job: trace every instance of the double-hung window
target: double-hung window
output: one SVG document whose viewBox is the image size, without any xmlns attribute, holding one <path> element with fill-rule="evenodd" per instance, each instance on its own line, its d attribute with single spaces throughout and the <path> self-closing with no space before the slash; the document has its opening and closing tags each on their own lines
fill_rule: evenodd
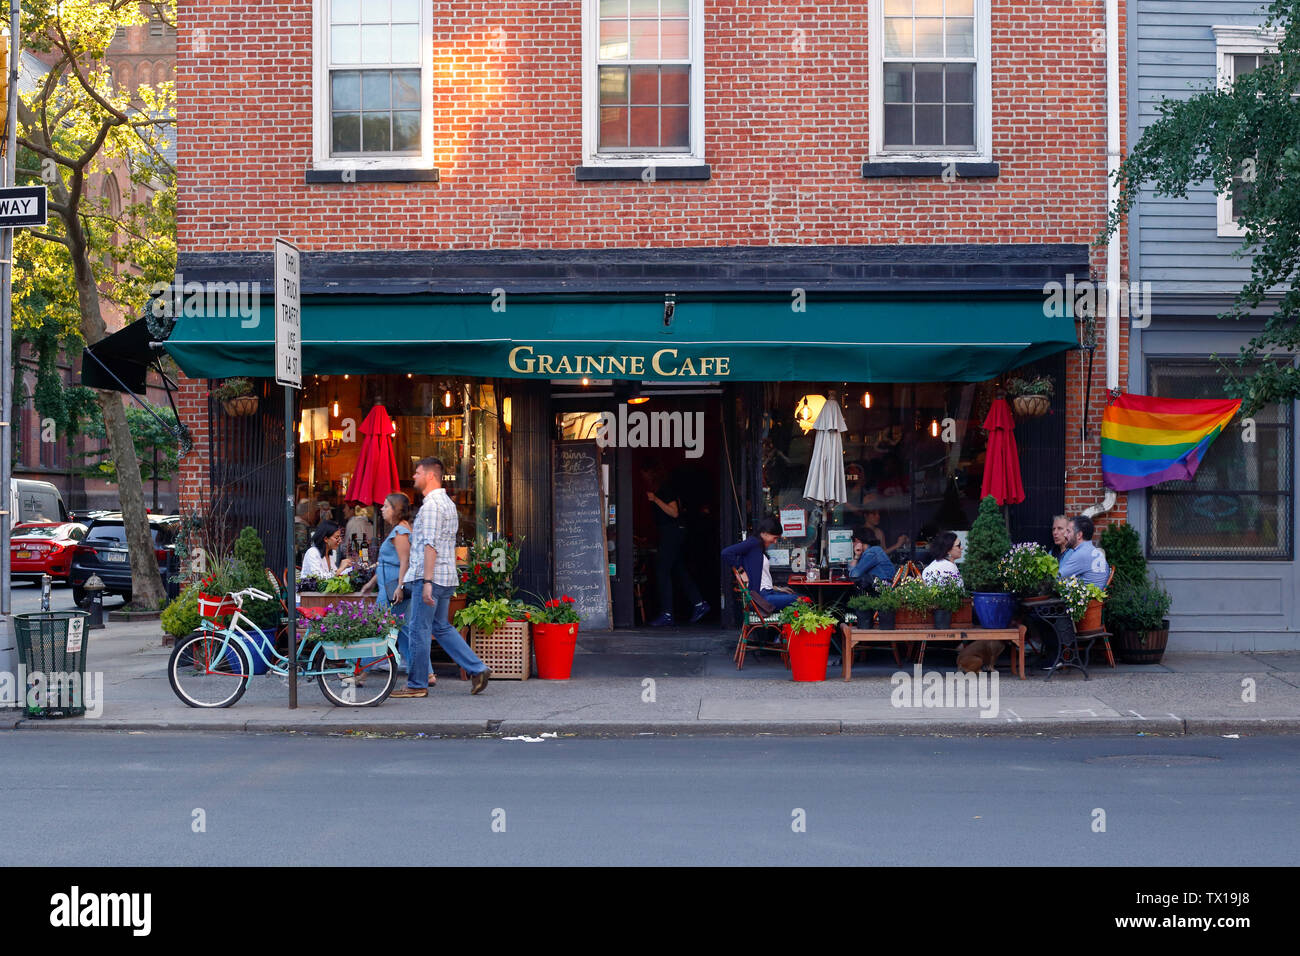
<svg viewBox="0 0 1300 956">
<path fill-rule="evenodd" d="M 932 161 L 950 159 L 991 161 L 991 97 L 989 0 L 870 0 L 870 136 L 873 161 Z"/>
<path fill-rule="evenodd" d="M 1272 61 L 1275 57 L 1279 36 L 1250 26 L 1213 26 L 1216 39 L 1216 54 L 1218 85 L 1221 89 L 1231 87 L 1236 79 Z M 1244 169 L 1235 173 L 1229 192 L 1217 195 L 1217 234 L 1222 237 L 1242 237 L 1246 234 L 1238 222 L 1243 201 L 1252 187 L 1252 182 Z"/>
<path fill-rule="evenodd" d="M 703 164 L 703 0 L 584 0 L 584 163 L 590 165 Z"/>
<path fill-rule="evenodd" d="M 428 0 L 315 0 L 314 164 L 316 168 L 430 168 L 432 164 L 432 78 L 431 7 Z"/>
</svg>

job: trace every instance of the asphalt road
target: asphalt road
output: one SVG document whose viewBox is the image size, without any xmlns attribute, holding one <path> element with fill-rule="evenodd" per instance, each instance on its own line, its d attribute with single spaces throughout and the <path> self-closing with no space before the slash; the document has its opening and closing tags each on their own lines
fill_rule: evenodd
<svg viewBox="0 0 1300 956">
<path fill-rule="evenodd" d="M 23 613 L 41 611 L 40 602 L 41 590 L 40 585 L 21 581 L 13 581 L 11 587 L 12 613 Z M 51 610 L 72 610 L 76 608 L 73 602 L 71 588 L 61 583 L 52 584 L 51 595 Z M 119 596 L 109 596 L 104 599 L 105 611 L 120 607 L 125 603 Z"/>
<path fill-rule="evenodd" d="M 85 733 L 35 730 L 0 734 L 0 764 L 8 768 L 0 788 L 0 865 L 622 864 L 1121 865 L 1293 865 L 1297 857 L 1296 811 L 1300 808 L 1300 738 L 689 738 L 504 740 L 356 739 L 271 735 Z M 1104 833 L 1093 830 L 1104 810 Z"/>
</svg>

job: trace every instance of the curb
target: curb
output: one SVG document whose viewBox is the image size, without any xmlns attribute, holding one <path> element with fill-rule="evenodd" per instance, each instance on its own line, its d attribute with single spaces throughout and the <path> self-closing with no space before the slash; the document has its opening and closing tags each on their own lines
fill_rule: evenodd
<svg viewBox="0 0 1300 956">
<path fill-rule="evenodd" d="M 0 730 L 77 733 L 136 732 L 188 733 L 194 732 L 333 735 L 370 734 L 396 737 L 429 736 L 458 738 L 532 736 L 550 733 L 569 738 L 660 736 L 830 736 L 1125 736 L 1141 734 L 1163 736 L 1215 736 L 1225 734 L 1260 736 L 1300 734 L 1300 718 L 1261 719 L 1249 722 L 1225 718 L 1151 719 L 1113 718 L 1061 721 L 1036 720 L 1013 721 L 993 719 L 848 721 L 816 720 L 755 722 L 690 720 L 649 722 L 554 722 L 542 720 L 446 720 L 397 724 L 365 721 L 331 724 L 313 721 L 80 721 L 68 718 L 60 720 L 20 720 L 0 722 Z"/>
</svg>

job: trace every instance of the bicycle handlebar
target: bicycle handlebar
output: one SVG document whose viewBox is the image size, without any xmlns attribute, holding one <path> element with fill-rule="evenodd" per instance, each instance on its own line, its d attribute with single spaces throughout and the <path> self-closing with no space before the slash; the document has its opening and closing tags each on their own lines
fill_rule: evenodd
<svg viewBox="0 0 1300 956">
<path fill-rule="evenodd" d="M 273 596 L 254 587 L 250 587 L 237 592 L 233 592 L 229 595 L 242 610 L 242 601 L 244 597 L 250 597 L 259 600 L 271 600 Z"/>
</svg>

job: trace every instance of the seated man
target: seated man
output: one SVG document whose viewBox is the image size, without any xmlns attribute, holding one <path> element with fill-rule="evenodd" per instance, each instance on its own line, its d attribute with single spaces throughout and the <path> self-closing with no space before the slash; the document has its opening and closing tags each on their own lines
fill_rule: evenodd
<svg viewBox="0 0 1300 956">
<path fill-rule="evenodd" d="M 776 518 L 769 516 L 760 522 L 756 533 L 743 541 L 722 550 L 721 555 L 726 565 L 739 571 L 743 583 L 752 589 L 758 581 L 757 594 L 775 610 L 780 610 L 797 600 L 797 595 L 786 590 L 778 590 L 774 587 L 770 571 L 770 563 L 765 551 L 781 537 L 781 526 Z"/>
<path fill-rule="evenodd" d="M 1065 533 L 1064 550 L 1060 560 L 1058 578 L 1077 577 L 1100 588 L 1105 587 L 1110 571 L 1104 553 L 1093 545 L 1094 523 L 1085 515 L 1078 515 L 1070 520 Z M 1039 630 L 1041 638 L 1044 669 L 1050 669 L 1058 654 L 1058 640 L 1055 628 L 1042 626 Z"/>
<path fill-rule="evenodd" d="M 891 582 L 897 570 L 880 544 L 880 539 L 866 527 L 858 527 L 853 533 L 854 560 L 848 570 L 848 577 L 855 582 L 860 590 L 875 590 L 875 580 L 883 579 Z"/>
</svg>

